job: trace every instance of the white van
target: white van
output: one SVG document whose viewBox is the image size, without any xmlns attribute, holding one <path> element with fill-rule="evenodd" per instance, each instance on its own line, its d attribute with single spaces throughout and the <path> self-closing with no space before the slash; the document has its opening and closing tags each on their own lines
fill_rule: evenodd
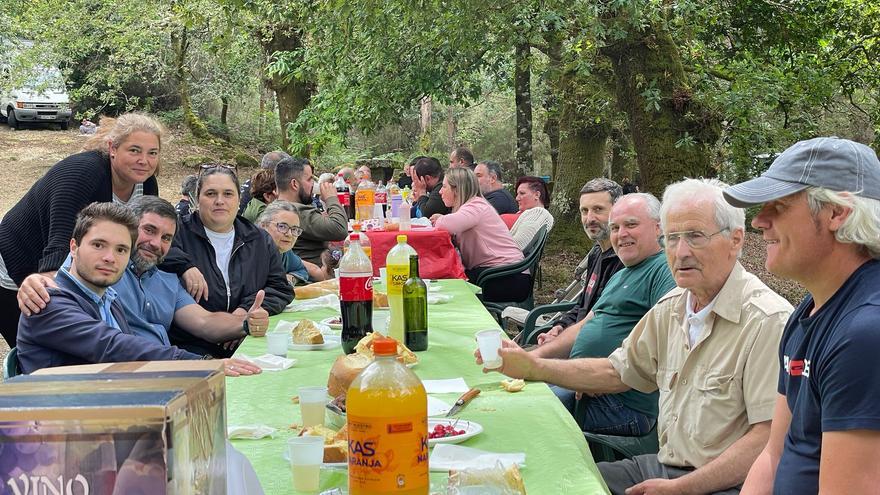
<svg viewBox="0 0 880 495">
<path fill-rule="evenodd" d="M 69 100 L 60 71 L 56 68 L 34 67 L 34 75 L 18 88 L 6 88 L 0 87 L 0 117 L 5 118 L 10 128 L 17 129 L 23 123 L 58 123 L 64 130 L 68 129 L 71 116 L 71 110 Z M 11 80 L 8 76 L 0 80 Z M 4 71 L 10 70 L 4 67 Z"/>
</svg>

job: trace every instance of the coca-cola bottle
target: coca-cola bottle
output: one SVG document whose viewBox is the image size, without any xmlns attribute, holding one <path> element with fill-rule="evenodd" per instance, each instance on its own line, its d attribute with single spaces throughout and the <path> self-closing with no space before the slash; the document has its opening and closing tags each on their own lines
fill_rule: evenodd
<svg viewBox="0 0 880 495">
<path fill-rule="evenodd" d="M 340 263 L 339 274 L 340 300 L 342 323 L 342 331 L 341 338 L 343 348 L 346 354 L 354 353 L 354 348 L 361 338 L 372 332 L 372 265 L 370 259 L 366 254 L 360 244 L 360 235 L 353 232 L 350 236 L 350 244 Z"/>
</svg>

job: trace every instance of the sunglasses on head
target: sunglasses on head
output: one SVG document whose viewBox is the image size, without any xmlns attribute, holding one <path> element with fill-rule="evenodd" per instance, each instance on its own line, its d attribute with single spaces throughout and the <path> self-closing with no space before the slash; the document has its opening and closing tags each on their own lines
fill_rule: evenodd
<svg viewBox="0 0 880 495">
<path fill-rule="evenodd" d="M 206 173 L 211 170 L 218 169 L 223 169 L 229 171 L 234 175 L 237 176 L 237 166 L 234 164 L 224 164 L 211 163 L 200 165 L 200 169 L 199 174 L 200 177 Z"/>
</svg>

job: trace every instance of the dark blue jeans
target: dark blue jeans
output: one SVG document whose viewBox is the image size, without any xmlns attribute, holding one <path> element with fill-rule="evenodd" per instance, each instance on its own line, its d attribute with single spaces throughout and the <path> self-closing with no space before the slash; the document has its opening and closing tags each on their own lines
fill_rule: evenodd
<svg viewBox="0 0 880 495">
<path fill-rule="evenodd" d="M 615 394 L 600 395 L 596 397 L 582 396 L 580 410 L 583 414 L 576 414 L 577 401 L 575 397 L 575 392 L 561 387 L 551 385 L 550 387 L 564 405 L 572 414 L 583 431 L 600 434 L 626 436 L 642 436 L 648 434 L 655 426 L 656 418 L 644 414 L 631 409 L 624 405 Z"/>
</svg>

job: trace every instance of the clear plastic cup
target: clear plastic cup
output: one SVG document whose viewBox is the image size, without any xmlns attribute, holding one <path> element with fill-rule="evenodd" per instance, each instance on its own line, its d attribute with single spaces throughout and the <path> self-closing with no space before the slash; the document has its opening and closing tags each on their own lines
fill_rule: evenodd
<svg viewBox="0 0 880 495">
<path fill-rule="evenodd" d="M 270 332 L 266 334 L 268 350 L 268 353 L 278 356 L 285 357 L 287 356 L 288 345 L 289 341 L 289 334 L 285 332 Z"/>
<path fill-rule="evenodd" d="M 475 334 L 478 345 L 483 361 L 484 368 L 489 369 L 494 369 L 502 366 L 502 360 L 498 353 L 501 347 L 502 331 L 498 329 L 490 329 L 478 332 Z"/>
<path fill-rule="evenodd" d="M 288 442 L 288 449 L 294 489 L 298 491 L 315 492 L 319 490 L 320 472 L 320 467 L 323 460 L 324 440 L 322 436 L 303 436 L 290 438 Z"/>
<path fill-rule="evenodd" d="M 327 387 L 316 386 L 312 387 L 300 387 L 298 390 L 303 427 L 320 425 L 324 425 L 325 419 L 326 404 L 328 403 Z"/>
</svg>

